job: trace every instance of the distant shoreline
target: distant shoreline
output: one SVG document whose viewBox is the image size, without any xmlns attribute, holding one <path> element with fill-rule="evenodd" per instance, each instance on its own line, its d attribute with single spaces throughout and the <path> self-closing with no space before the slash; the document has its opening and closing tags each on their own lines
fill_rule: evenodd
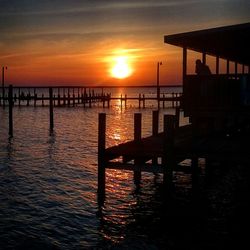
<svg viewBox="0 0 250 250">
<path fill-rule="evenodd" d="M 29 85 L 23 85 L 17 86 L 19 85 L 13 85 L 14 88 L 51 88 L 49 87 L 56 88 L 156 88 L 157 86 L 155 85 L 131 85 L 127 86 L 123 85 L 116 86 L 112 85 L 97 85 L 93 86 L 85 85 L 49 85 L 43 86 L 39 85 L 35 86 Z M 173 87 L 180 87 L 184 86 L 180 84 L 178 85 L 161 85 L 159 86 L 160 88 Z M 9 86 L 7 85 L 4 87 L 6 88 Z"/>
</svg>

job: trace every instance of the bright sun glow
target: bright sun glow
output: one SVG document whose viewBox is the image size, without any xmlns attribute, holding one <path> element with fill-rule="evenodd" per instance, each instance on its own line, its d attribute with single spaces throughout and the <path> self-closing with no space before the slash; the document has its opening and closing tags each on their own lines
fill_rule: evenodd
<svg viewBox="0 0 250 250">
<path fill-rule="evenodd" d="M 128 62 L 128 61 L 127 57 L 123 56 L 120 56 L 115 58 L 115 62 L 111 70 L 111 75 L 116 78 L 122 79 L 127 77 L 131 75 L 132 71 L 132 70 Z"/>
</svg>

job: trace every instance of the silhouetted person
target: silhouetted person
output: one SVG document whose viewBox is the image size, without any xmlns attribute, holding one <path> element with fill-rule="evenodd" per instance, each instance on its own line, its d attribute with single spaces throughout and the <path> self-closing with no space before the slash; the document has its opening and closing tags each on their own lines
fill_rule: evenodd
<svg viewBox="0 0 250 250">
<path fill-rule="evenodd" d="M 198 59 L 196 60 L 196 64 L 195 73 L 198 75 L 210 75 L 211 73 L 210 69 L 209 68 L 206 64 L 202 63 L 200 59 Z"/>
</svg>

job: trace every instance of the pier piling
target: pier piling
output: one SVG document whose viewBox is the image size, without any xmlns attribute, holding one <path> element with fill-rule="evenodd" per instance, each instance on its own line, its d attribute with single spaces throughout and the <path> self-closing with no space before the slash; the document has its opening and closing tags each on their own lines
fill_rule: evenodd
<svg viewBox="0 0 250 250">
<path fill-rule="evenodd" d="M 50 120 L 50 131 L 52 132 L 54 128 L 54 124 L 53 109 L 53 90 L 51 86 L 49 89 L 49 104 Z"/>
<path fill-rule="evenodd" d="M 163 159 L 164 171 L 163 181 L 165 188 L 166 186 L 166 190 L 171 190 L 173 186 L 173 171 L 175 163 L 174 154 L 174 144 L 175 116 L 173 115 L 164 115 L 164 155 Z"/>
<path fill-rule="evenodd" d="M 101 113 L 99 114 L 98 129 L 98 201 L 99 205 L 102 205 L 104 203 L 105 195 L 105 170 L 106 162 L 105 155 L 106 135 L 106 115 L 105 113 Z"/>
<path fill-rule="evenodd" d="M 142 117 L 141 113 L 135 113 L 134 116 L 134 141 L 139 144 L 141 141 L 142 136 L 141 132 L 142 122 Z M 134 170 L 134 182 L 136 185 L 140 184 L 141 176 L 141 171 L 139 170 Z M 140 165 L 141 163 L 141 159 L 139 158 L 135 158 L 135 165 Z"/>
<path fill-rule="evenodd" d="M 152 135 L 155 136 L 158 134 L 159 126 L 159 112 L 160 111 L 156 110 L 154 112 L 153 110 L 152 117 L 153 115 L 152 122 Z"/>
<path fill-rule="evenodd" d="M 11 84 L 9 87 L 8 99 L 9 105 L 9 136 L 12 137 L 13 135 L 13 87 Z"/>
<path fill-rule="evenodd" d="M 159 130 L 159 112 L 160 111 L 156 110 L 154 112 L 153 110 L 152 117 L 152 135 L 155 136 L 158 134 Z M 157 157 L 155 157 L 152 159 L 152 163 L 154 164 L 158 164 L 158 160 Z"/>
</svg>

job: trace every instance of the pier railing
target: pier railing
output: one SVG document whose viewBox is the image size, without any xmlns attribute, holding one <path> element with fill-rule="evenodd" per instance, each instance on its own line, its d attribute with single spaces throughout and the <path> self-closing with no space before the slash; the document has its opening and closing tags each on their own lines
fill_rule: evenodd
<svg viewBox="0 0 250 250">
<path fill-rule="evenodd" d="M 194 112 L 207 110 L 220 111 L 225 111 L 250 106 L 250 74 L 243 74 L 241 75 L 211 75 L 207 76 L 187 75 L 184 82 L 183 87 L 183 105 L 185 112 L 187 116 L 191 115 Z"/>
<path fill-rule="evenodd" d="M 95 88 L 75 87 L 51 87 L 53 90 L 52 102 L 54 107 L 75 106 L 91 107 L 96 105 L 100 105 L 103 107 L 110 107 L 112 101 L 113 102 L 120 103 L 121 106 L 126 108 L 129 101 L 133 102 L 136 105 L 140 108 L 146 108 L 146 105 L 152 103 L 152 101 L 158 103 L 158 108 L 172 107 L 176 107 L 181 105 L 182 97 L 182 92 L 162 93 L 159 97 L 151 94 L 147 95 L 143 93 L 137 95 L 129 96 L 127 94 L 118 96 L 112 96 L 111 93 L 106 93 L 100 90 L 95 92 Z M 51 97 L 49 94 L 49 87 L 14 87 L 13 85 L 13 89 L 12 96 L 13 106 L 49 106 Z M 0 96 L 0 105 L 4 106 L 9 104 L 8 87 L 5 87 Z M 43 91 L 39 91 L 40 88 Z"/>
</svg>

